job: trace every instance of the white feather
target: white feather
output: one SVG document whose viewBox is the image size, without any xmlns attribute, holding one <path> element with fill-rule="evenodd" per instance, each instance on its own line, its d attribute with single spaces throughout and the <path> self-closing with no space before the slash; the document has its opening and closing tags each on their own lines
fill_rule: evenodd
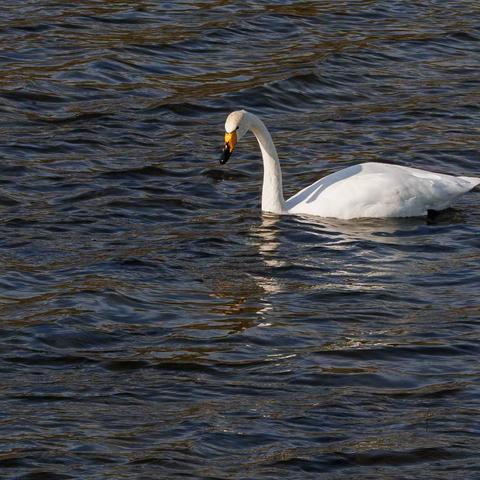
<svg viewBox="0 0 480 480">
<path fill-rule="evenodd" d="M 227 131 L 232 131 L 238 127 L 242 134 L 250 129 L 255 135 L 261 148 L 264 167 L 264 178 L 262 196 L 262 210 L 282 214 L 304 214 L 347 219 L 366 217 L 409 217 L 426 215 L 429 210 L 444 210 L 458 197 L 480 184 L 480 178 L 448 175 L 408 167 L 370 162 L 356 165 L 346 168 L 322 178 L 285 201 L 283 197 L 281 172 L 277 153 L 269 132 L 259 118 L 247 111 L 237 111 L 229 115 L 226 124 Z"/>
</svg>

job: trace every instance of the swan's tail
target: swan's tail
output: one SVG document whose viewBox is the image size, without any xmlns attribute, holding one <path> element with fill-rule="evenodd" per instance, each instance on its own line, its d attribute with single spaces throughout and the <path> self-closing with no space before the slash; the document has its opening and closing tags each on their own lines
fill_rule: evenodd
<svg viewBox="0 0 480 480">
<path fill-rule="evenodd" d="M 472 177 L 462 176 L 458 178 L 460 178 L 463 180 L 468 183 L 468 190 L 470 190 L 474 188 L 476 186 L 480 184 L 480 178 L 476 177 Z"/>
</svg>

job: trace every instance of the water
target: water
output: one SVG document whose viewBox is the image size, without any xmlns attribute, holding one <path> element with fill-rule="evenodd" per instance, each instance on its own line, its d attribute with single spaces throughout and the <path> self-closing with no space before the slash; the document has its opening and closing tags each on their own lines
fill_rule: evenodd
<svg viewBox="0 0 480 480">
<path fill-rule="evenodd" d="M 1 314 L 0 478 L 24 480 L 158 478 L 259 479 L 469 479 L 480 478 L 479 446 L 480 190 L 473 191 L 436 219 L 341 221 L 261 215 L 259 206 L 262 168 L 254 137 L 242 140 L 228 165 L 218 166 L 226 114 L 244 107 L 258 114 L 270 128 L 282 161 L 286 197 L 325 174 L 361 161 L 382 161 L 456 174 L 479 175 L 480 10 L 476 1 L 227 2 L 27 1 L 2 3 L 0 41 L 0 170 Z"/>
</svg>

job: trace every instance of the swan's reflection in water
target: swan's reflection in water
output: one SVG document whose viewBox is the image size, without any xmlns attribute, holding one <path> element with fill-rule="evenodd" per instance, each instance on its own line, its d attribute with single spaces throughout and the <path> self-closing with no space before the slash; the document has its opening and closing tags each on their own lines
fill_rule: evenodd
<svg viewBox="0 0 480 480">
<path fill-rule="evenodd" d="M 364 320 L 386 318 L 401 323 L 407 306 L 407 299 L 412 297 L 412 280 L 435 274 L 431 269 L 437 266 L 435 247 L 442 248 L 442 235 L 436 234 L 447 225 L 433 228 L 427 224 L 425 219 L 340 221 L 332 219 L 270 215 L 264 214 L 258 224 L 253 221 L 236 252 L 236 258 L 229 257 L 221 267 L 223 280 L 215 283 L 213 296 L 226 302 L 214 310 L 231 319 L 236 318 L 243 328 L 284 324 L 307 318 L 323 321 Z M 355 343 L 359 341 L 358 336 L 361 332 L 344 333 Z M 418 311 L 426 306 L 419 300 Z"/>
<path fill-rule="evenodd" d="M 263 298 L 265 302 L 268 298 L 269 294 L 275 294 L 283 291 L 283 285 L 275 275 L 267 275 L 273 273 L 273 269 L 288 268 L 289 264 L 287 257 L 282 257 L 280 250 L 281 245 L 279 237 L 279 216 L 264 214 L 260 225 L 252 226 L 250 237 L 253 244 L 257 249 L 264 267 L 264 275 L 253 274 L 252 276 L 255 280 L 258 286 L 262 288 L 267 295 Z"/>
<path fill-rule="evenodd" d="M 252 228 L 251 237 L 264 266 L 266 275 L 258 275 L 254 277 L 257 283 L 265 292 L 273 294 L 294 289 L 317 290 L 327 290 L 331 288 L 352 291 L 363 289 L 381 290 L 386 286 L 379 282 L 371 282 L 372 276 L 381 278 L 393 275 L 394 270 L 401 264 L 405 254 L 402 250 L 396 249 L 378 254 L 378 247 L 385 243 L 394 244 L 399 241 L 394 235 L 402 224 L 393 221 L 381 223 L 377 220 L 373 221 L 347 222 L 311 217 L 282 217 L 274 215 L 263 215 L 261 224 Z M 406 226 L 418 225 L 417 222 Z M 281 271 L 280 275 L 274 274 Z"/>
</svg>

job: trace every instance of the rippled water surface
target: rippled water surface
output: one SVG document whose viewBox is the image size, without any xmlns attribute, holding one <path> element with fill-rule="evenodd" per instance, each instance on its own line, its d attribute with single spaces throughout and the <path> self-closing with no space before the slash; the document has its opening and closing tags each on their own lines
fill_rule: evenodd
<svg viewBox="0 0 480 480">
<path fill-rule="evenodd" d="M 327 173 L 363 161 L 382 161 L 456 174 L 480 174 L 480 8 L 477 1 L 212 1 L 5 1 L 0 8 L 0 210 L 1 273 L 0 280 L 0 478 L 25 480 L 202 478 L 215 479 L 480 479 L 479 365 L 480 289 L 480 190 L 473 191 L 436 219 L 340 221 L 260 214 L 261 161 L 253 136 L 242 140 L 228 166 L 218 166 L 226 114 L 242 107 L 258 114 L 270 128 L 281 157 L 286 197 Z"/>
</svg>

